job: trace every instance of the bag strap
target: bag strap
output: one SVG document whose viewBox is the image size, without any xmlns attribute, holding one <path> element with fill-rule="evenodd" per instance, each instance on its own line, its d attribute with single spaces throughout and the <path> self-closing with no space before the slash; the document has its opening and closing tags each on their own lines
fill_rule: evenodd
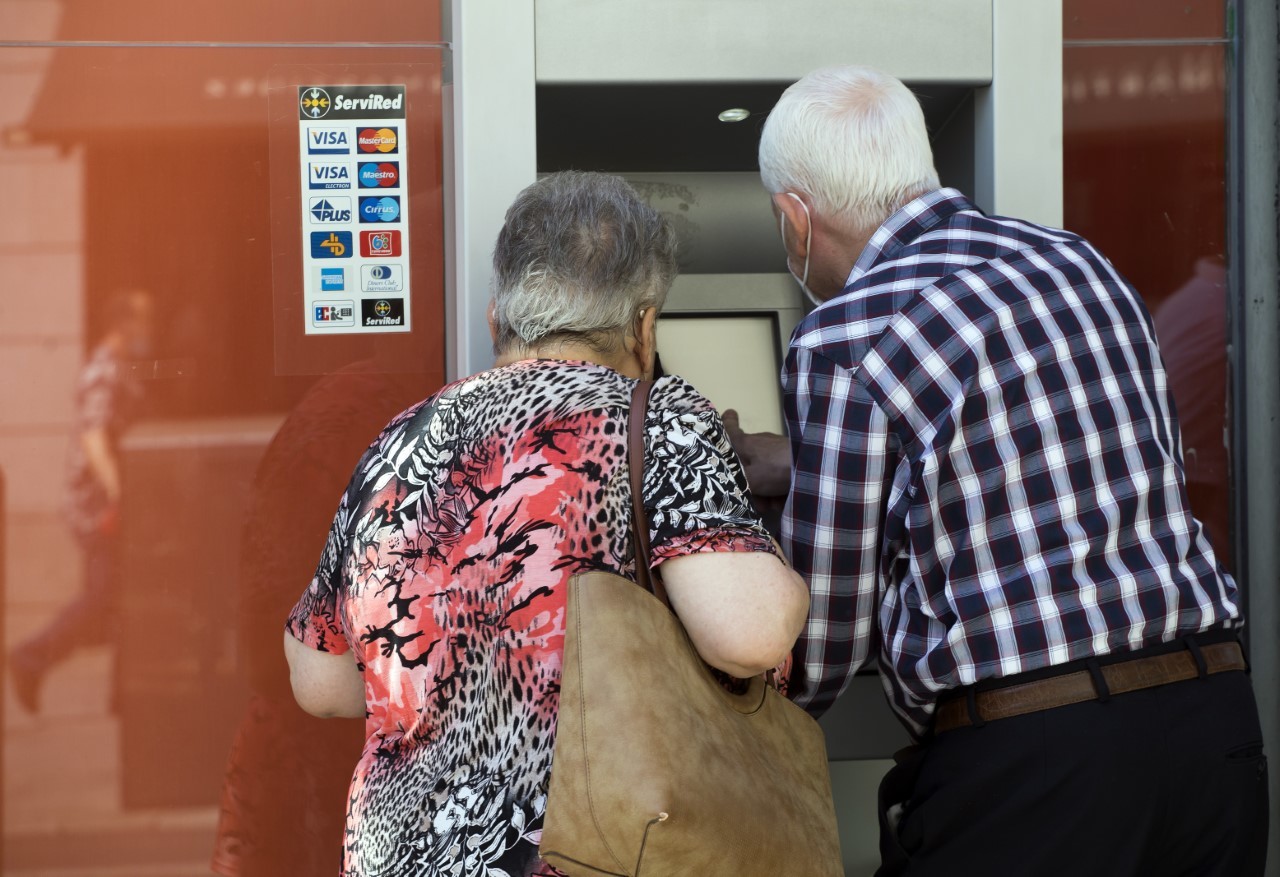
<svg viewBox="0 0 1280 877">
<path fill-rule="evenodd" d="M 632 501 L 632 526 L 636 559 L 636 577 L 639 585 L 652 593 L 670 609 L 670 603 L 659 576 L 652 571 L 648 521 L 643 502 L 643 484 L 645 441 L 645 431 L 644 427 L 649 397 L 654 382 L 642 379 L 634 387 L 630 405 L 628 421 L 628 464 Z"/>
</svg>

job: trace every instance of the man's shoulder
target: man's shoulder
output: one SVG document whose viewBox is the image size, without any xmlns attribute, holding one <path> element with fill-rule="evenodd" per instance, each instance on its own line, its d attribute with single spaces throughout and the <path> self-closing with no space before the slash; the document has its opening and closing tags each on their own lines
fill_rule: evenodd
<svg viewBox="0 0 1280 877">
<path fill-rule="evenodd" d="M 793 346 L 807 348 L 846 367 L 854 367 L 877 338 L 931 289 L 979 290 L 990 280 L 1013 273 L 1023 276 L 1052 272 L 1061 262 L 1074 260 L 1102 265 L 1105 261 L 1089 243 L 1074 233 L 1016 218 L 989 215 L 973 210 L 955 213 L 852 280 L 840 295 L 815 309 L 798 326 L 792 337 Z"/>
</svg>

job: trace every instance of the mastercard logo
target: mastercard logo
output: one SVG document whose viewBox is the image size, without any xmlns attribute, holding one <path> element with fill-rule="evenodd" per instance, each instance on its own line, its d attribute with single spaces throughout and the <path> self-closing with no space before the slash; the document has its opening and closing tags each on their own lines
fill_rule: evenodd
<svg viewBox="0 0 1280 877">
<path fill-rule="evenodd" d="M 358 131 L 357 146 L 360 152 L 367 153 L 378 153 L 385 154 L 396 153 L 398 149 L 398 134 L 396 128 L 386 127 L 377 129 L 369 128 Z"/>
</svg>

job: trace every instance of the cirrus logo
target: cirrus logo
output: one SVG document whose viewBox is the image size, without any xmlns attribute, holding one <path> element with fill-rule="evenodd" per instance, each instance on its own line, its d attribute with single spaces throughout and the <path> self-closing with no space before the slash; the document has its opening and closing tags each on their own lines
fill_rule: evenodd
<svg viewBox="0 0 1280 877">
<path fill-rule="evenodd" d="M 361 197 L 359 207 L 360 221 L 365 224 L 374 222 L 389 223 L 400 221 L 400 200 L 398 196 L 383 196 L 381 197 Z"/>
<path fill-rule="evenodd" d="M 369 162 L 359 166 L 358 175 L 360 188 L 392 188 L 399 185 L 399 162 L 383 162 L 379 163 Z"/>
</svg>

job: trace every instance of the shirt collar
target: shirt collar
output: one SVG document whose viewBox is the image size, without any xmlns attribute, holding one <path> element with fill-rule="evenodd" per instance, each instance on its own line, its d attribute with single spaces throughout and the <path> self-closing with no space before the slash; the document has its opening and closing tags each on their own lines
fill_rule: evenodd
<svg viewBox="0 0 1280 877">
<path fill-rule="evenodd" d="M 929 192 L 914 199 L 896 211 L 876 230 L 859 256 L 846 282 L 846 289 L 877 265 L 894 257 L 904 247 L 942 221 L 958 212 L 978 209 L 967 197 L 954 188 L 941 188 Z"/>
</svg>

